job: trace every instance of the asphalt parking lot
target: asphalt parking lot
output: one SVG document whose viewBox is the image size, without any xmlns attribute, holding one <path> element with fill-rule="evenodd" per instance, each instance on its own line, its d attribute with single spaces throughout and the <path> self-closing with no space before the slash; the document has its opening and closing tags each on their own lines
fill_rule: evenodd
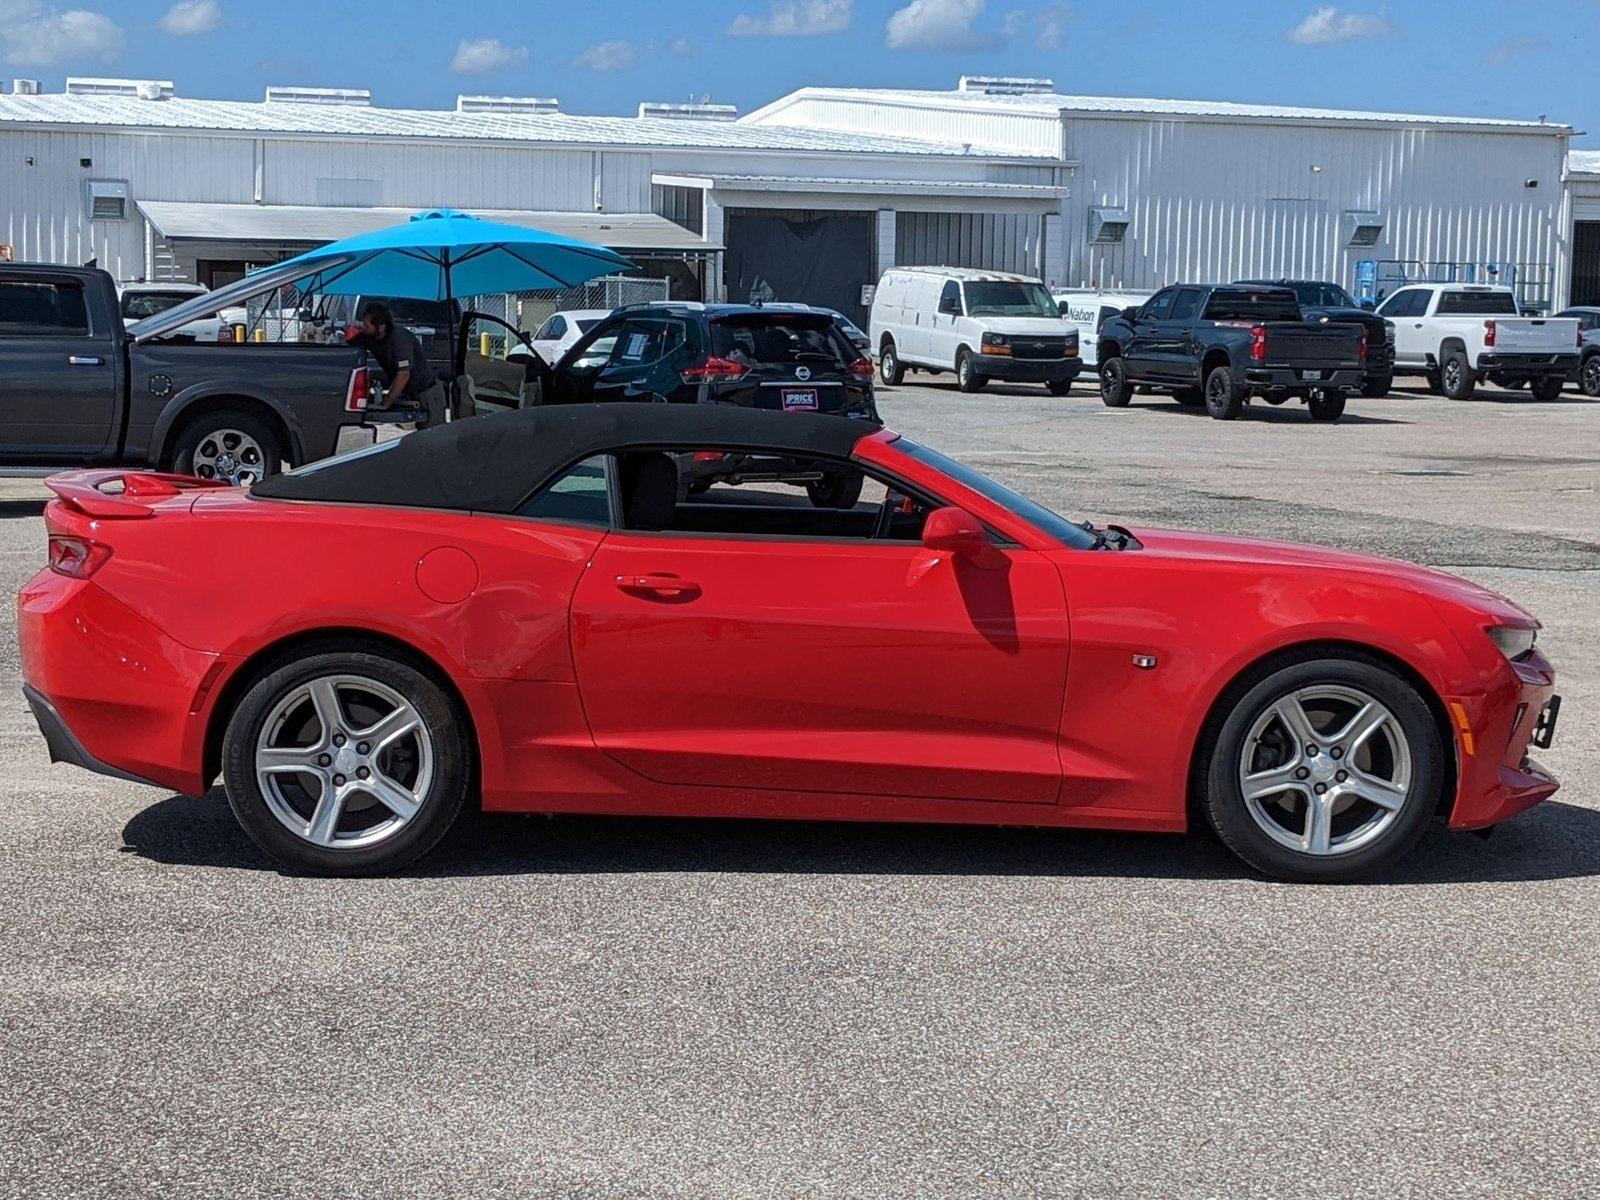
<svg viewBox="0 0 1600 1200">
<path fill-rule="evenodd" d="M 1566 700 L 1558 746 L 1541 757 L 1566 783 L 1558 798 L 1484 839 L 1436 835 L 1391 875 L 1365 885 L 1318 889 L 1255 879 L 1210 839 L 1007 830 L 582 819 L 465 818 L 437 854 L 400 879 L 300 880 L 271 871 L 234 823 L 219 792 L 195 801 L 49 764 L 20 696 L 13 612 L 0 617 L 0 1063 L 0 1196 L 1261 1196 L 1592 1196 L 1600 1145 L 1600 733 L 1600 402 L 1487 391 L 1463 404 L 1408 391 L 1353 403 L 1339 425 L 1312 424 L 1301 407 L 1260 408 L 1229 424 L 1151 397 L 1108 411 L 1086 387 L 1064 400 L 1021 386 L 965 396 L 940 381 L 880 393 L 890 423 L 1077 516 L 1285 537 L 1379 551 L 1451 569 L 1508 594 L 1540 615 Z M 44 560 L 38 484 L 0 480 L 0 586 L 11 594 Z M 217 547 L 218 600 L 273 564 L 238 563 Z"/>
</svg>

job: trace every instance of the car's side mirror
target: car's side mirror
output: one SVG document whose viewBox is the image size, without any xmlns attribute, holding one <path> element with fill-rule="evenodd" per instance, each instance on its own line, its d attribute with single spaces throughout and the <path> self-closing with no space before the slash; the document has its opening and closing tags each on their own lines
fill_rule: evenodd
<svg viewBox="0 0 1600 1200">
<path fill-rule="evenodd" d="M 948 299 L 940 302 L 938 311 L 942 314 L 957 316 L 961 315 L 960 301 L 953 299 Z"/>
<path fill-rule="evenodd" d="M 950 553 L 958 558 L 971 559 L 980 556 L 989 546 L 988 538 L 981 524 L 972 514 L 957 506 L 946 506 L 934 510 L 925 517 L 921 542 L 926 549 Z"/>
<path fill-rule="evenodd" d="M 1129 306 L 1121 311 L 1121 316 L 1126 320 L 1132 322 L 1138 320 L 1142 312 L 1141 306 Z"/>
</svg>

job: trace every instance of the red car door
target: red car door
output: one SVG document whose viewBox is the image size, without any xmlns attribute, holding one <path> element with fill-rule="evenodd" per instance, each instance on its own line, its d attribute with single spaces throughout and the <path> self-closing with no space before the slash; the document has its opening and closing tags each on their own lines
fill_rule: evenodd
<svg viewBox="0 0 1600 1200">
<path fill-rule="evenodd" d="M 1007 547 L 987 569 L 930 552 L 918 543 L 613 532 L 598 548 L 571 605 L 573 648 L 580 690 L 594 736 L 604 751 L 647 778 L 670 784 L 1043 803 L 1056 802 L 1062 781 L 1058 745 L 1068 650 L 1067 613 L 1056 567 L 1032 551 Z"/>
</svg>

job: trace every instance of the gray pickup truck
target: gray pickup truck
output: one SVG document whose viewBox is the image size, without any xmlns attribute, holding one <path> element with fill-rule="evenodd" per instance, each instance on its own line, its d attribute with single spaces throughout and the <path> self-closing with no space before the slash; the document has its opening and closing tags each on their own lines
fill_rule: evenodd
<svg viewBox="0 0 1600 1200">
<path fill-rule="evenodd" d="M 199 305 L 231 302 L 228 288 L 124 327 L 112 277 L 98 269 L 0 263 L 0 472 L 68 466 L 135 465 L 164 468 L 240 484 L 334 453 L 342 427 L 361 425 L 369 390 L 366 352 L 349 346 L 285 344 L 205 344 L 174 335 Z"/>
</svg>

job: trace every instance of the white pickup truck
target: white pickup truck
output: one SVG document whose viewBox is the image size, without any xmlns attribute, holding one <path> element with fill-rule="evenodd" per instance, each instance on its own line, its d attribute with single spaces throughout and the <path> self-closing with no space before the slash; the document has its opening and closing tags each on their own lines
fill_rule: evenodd
<svg viewBox="0 0 1600 1200">
<path fill-rule="evenodd" d="M 1470 398 L 1479 379 L 1507 388 L 1529 384 L 1536 399 L 1553 400 L 1577 366 L 1580 347 L 1579 325 L 1576 319 L 1521 317 L 1513 290 L 1508 286 L 1428 283 L 1403 286 L 1385 299 L 1377 311 L 1394 324 L 1395 375 L 1425 375 L 1431 388 L 1454 400 Z"/>
</svg>

